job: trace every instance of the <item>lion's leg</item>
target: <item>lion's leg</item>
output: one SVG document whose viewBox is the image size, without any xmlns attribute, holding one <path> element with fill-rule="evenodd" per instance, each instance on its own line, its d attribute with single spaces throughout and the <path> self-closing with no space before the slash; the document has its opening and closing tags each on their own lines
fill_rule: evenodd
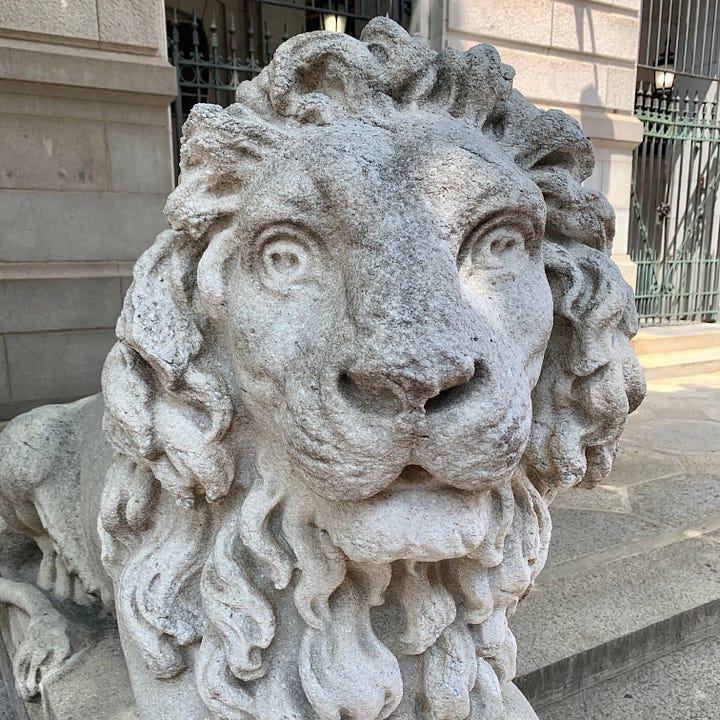
<svg viewBox="0 0 720 720">
<path fill-rule="evenodd" d="M 33 538 L 41 551 L 42 557 L 38 571 L 36 583 L 39 587 L 52 593 L 57 597 L 63 600 L 69 599 L 80 605 L 92 605 L 93 599 L 88 593 L 77 575 L 70 572 L 62 558 L 57 552 L 49 535 L 44 534 Z"/>
<path fill-rule="evenodd" d="M 42 680 L 47 674 L 61 665 L 71 652 L 67 619 L 56 610 L 41 590 L 32 584 L 13 581 L 0 577 L 0 604 L 17 608 L 28 616 L 29 620 L 12 658 L 14 675 L 18 694 L 24 699 L 29 700 L 39 692 Z"/>
<path fill-rule="evenodd" d="M 85 504 L 80 481 L 82 443 L 77 430 L 87 416 L 92 414 L 91 421 L 99 433 L 102 404 L 94 396 L 70 404 L 40 407 L 12 420 L 0 435 L 0 515 L 14 531 L 31 538 L 42 553 L 36 584 L 64 600 L 74 600 L 77 604 L 88 605 L 98 600 L 91 594 L 97 587 L 95 568 L 88 556 L 88 543 L 82 513 L 93 504 Z"/>
</svg>

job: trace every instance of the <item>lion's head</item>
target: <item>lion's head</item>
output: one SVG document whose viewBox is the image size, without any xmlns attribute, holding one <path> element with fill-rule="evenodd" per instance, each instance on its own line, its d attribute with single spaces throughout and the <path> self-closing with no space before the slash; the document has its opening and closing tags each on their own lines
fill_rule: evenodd
<svg viewBox="0 0 720 720">
<path fill-rule="evenodd" d="M 234 106 L 196 105 L 184 128 L 181 178 L 165 209 L 171 226 L 139 260 L 104 373 L 105 427 L 119 455 L 106 480 L 101 522 L 105 564 L 114 577 L 119 618 L 157 677 L 172 677 L 191 663 L 203 702 L 222 718 L 500 718 L 521 716 L 511 686 L 515 648 L 505 620 L 544 563 L 550 524 L 543 498 L 562 486 L 596 481 L 608 471 L 627 413 L 642 399 L 643 379 L 628 344 L 635 328 L 632 295 L 608 256 L 613 230 L 613 212 L 602 196 L 581 186 L 594 164 L 590 144 L 576 123 L 558 111 L 540 112 L 510 87 L 513 73 L 489 46 L 437 53 L 387 19 L 370 22 L 360 41 L 334 33 L 311 33 L 288 40 L 259 77 L 240 86 Z"/>
</svg>

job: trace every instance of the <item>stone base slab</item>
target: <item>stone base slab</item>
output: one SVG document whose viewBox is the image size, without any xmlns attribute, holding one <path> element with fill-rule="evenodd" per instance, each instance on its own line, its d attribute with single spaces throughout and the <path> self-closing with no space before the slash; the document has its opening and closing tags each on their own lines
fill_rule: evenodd
<svg viewBox="0 0 720 720">
<path fill-rule="evenodd" d="M 4 701 L 2 689 L 6 691 L 7 719 L 0 706 L 0 720 L 139 720 L 124 658 L 114 621 L 98 611 L 66 606 L 61 602 L 53 602 L 57 608 L 73 614 L 72 622 L 76 629 L 72 635 L 88 638 L 64 664 L 44 677 L 42 702 L 39 697 L 26 703 L 16 693 L 11 660 L 16 642 L 21 639 L 27 617 L 15 608 L 0 607 L 0 703 Z M 0 565 L 3 575 L 13 580 L 31 580 L 35 575 L 38 559 L 38 553 L 33 543 L 0 526 Z"/>
<path fill-rule="evenodd" d="M 125 663 L 117 635 L 109 634 L 75 655 L 65 666 L 48 677 L 44 683 L 44 695 L 42 701 L 23 702 L 15 692 L 10 660 L 4 642 L 0 642 L 0 671 L 7 691 L 9 720 L 139 720 Z"/>
</svg>

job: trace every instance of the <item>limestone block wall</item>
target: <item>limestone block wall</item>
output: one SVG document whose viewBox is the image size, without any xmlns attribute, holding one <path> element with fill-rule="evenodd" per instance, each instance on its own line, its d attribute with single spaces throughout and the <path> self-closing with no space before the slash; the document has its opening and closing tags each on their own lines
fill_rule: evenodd
<svg viewBox="0 0 720 720">
<path fill-rule="evenodd" d="M 165 225 L 161 209 L 173 182 L 169 113 L 169 104 L 175 94 L 175 72 L 166 59 L 163 3 L 159 0 L 74 0 L 60 3 L 43 0 L 2 0 L 0 8 L 0 420 L 46 402 L 67 401 L 98 390 L 101 364 L 114 338 L 113 329 L 134 261 Z"/>
<path fill-rule="evenodd" d="M 633 266 L 627 254 L 632 152 L 642 137 L 642 125 L 633 116 L 633 109 L 641 0 L 478 0 L 419 0 L 417 26 L 426 26 L 436 45 L 466 49 L 480 42 L 489 42 L 497 47 L 503 60 L 516 68 L 515 86 L 530 100 L 541 107 L 562 109 L 576 117 L 595 146 L 597 159 L 596 172 L 587 183 L 605 192 L 615 207 L 617 218 L 615 257 L 631 282 Z"/>
</svg>

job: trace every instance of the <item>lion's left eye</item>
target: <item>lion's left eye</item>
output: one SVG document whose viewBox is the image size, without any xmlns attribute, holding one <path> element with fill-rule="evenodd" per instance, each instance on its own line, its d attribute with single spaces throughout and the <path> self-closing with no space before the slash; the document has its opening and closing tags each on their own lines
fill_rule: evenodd
<svg viewBox="0 0 720 720">
<path fill-rule="evenodd" d="M 499 227 L 486 232 L 476 231 L 468 236 L 463 243 L 458 254 L 458 269 L 468 274 L 472 274 L 473 270 L 485 268 L 503 270 L 511 270 L 520 259 L 527 254 L 524 235 L 518 228 Z"/>
<path fill-rule="evenodd" d="M 267 241 L 262 248 L 262 268 L 267 279 L 274 283 L 286 284 L 299 281 L 306 274 L 310 260 L 306 248 L 299 242 L 286 238 Z"/>
</svg>

